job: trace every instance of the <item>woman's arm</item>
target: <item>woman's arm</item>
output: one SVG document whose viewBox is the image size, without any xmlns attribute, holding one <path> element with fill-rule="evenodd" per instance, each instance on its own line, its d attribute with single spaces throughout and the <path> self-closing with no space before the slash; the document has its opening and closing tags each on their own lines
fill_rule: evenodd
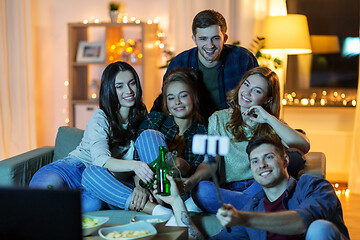
<svg viewBox="0 0 360 240">
<path fill-rule="evenodd" d="M 308 138 L 303 134 L 295 130 L 286 124 L 267 112 L 260 106 L 254 106 L 250 108 L 246 114 L 249 116 L 250 120 L 254 121 L 258 123 L 266 123 L 270 125 L 282 140 L 283 143 L 287 145 L 287 147 L 292 148 L 296 148 L 303 152 L 304 154 L 308 152 L 310 148 L 310 143 Z"/>
<path fill-rule="evenodd" d="M 166 203 L 171 205 L 178 226 L 184 226 L 188 227 L 188 232 L 189 238 L 194 239 L 198 239 L 200 240 L 205 239 L 202 235 L 198 229 L 194 224 L 191 219 L 184 203 L 180 195 L 175 182 L 171 176 L 167 175 L 168 180 L 169 179 L 171 186 L 171 190 L 170 188 L 171 195 L 169 196 L 164 196 L 158 195 L 156 189 L 157 185 L 154 186 L 155 189 L 153 193 L 158 198 Z"/>
<path fill-rule="evenodd" d="M 123 160 L 110 157 L 106 162 L 103 167 L 104 167 L 113 172 L 123 172 L 134 171 L 137 176 L 145 182 L 150 182 L 153 177 L 154 173 L 153 172 L 147 163 L 141 161 L 129 160 Z"/>
</svg>

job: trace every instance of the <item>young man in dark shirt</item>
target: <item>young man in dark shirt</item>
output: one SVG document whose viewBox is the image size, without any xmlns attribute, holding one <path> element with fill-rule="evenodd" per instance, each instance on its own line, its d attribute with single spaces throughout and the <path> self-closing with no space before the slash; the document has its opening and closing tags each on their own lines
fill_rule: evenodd
<svg viewBox="0 0 360 240">
<path fill-rule="evenodd" d="M 261 240 L 274 239 L 339 240 L 349 240 L 349 233 L 344 223 L 341 204 L 332 186 L 327 180 L 309 175 L 303 174 L 298 181 L 289 176 L 286 168 L 289 163 L 289 159 L 281 142 L 269 136 L 260 136 L 249 142 L 246 150 L 249 157 L 252 172 L 256 182 L 253 184 L 260 184 L 263 190 L 251 197 L 247 204 L 240 210 L 235 209 L 232 205 L 228 204 L 218 210 L 217 217 L 222 225 L 226 227 L 231 227 L 231 231 L 224 230 L 209 239 L 229 240 L 238 239 L 257 239 Z M 178 225 L 188 226 L 190 236 L 197 239 L 203 239 L 203 237 L 192 222 L 175 186 L 171 190 L 171 197 L 161 198 L 172 206 Z"/>
<path fill-rule="evenodd" d="M 249 142 L 246 150 L 249 157 L 251 169 L 256 182 L 262 186 L 263 190 L 251 198 L 244 208 L 239 211 L 230 205 L 226 204 L 224 208 L 218 210 L 217 217 L 223 226 L 232 227 L 232 232 L 222 231 L 211 239 L 232 239 L 235 237 L 239 239 L 314 239 L 318 240 L 327 239 L 349 239 L 348 231 L 344 223 L 341 205 L 331 184 L 324 179 L 305 174 L 300 177 L 298 181 L 290 177 L 286 169 L 289 163 L 289 159 L 285 152 L 284 147 L 281 142 L 268 136 L 261 136 Z"/>
<path fill-rule="evenodd" d="M 170 63 L 165 74 L 163 79 L 165 79 L 170 72 L 176 68 L 191 68 L 198 69 L 202 77 L 197 84 L 200 91 L 200 111 L 206 122 L 209 116 L 214 112 L 228 107 L 226 100 L 226 93 L 235 88 L 241 79 L 244 73 L 259 65 L 253 54 L 245 48 L 233 45 L 225 44 L 228 39 L 226 22 L 224 17 L 220 13 L 213 10 L 205 10 L 198 13 L 193 20 L 192 28 L 193 40 L 197 47 L 185 51 L 177 55 Z M 161 93 L 155 101 L 151 111 L 162 111 L 162 97 Z"/>
</svg>

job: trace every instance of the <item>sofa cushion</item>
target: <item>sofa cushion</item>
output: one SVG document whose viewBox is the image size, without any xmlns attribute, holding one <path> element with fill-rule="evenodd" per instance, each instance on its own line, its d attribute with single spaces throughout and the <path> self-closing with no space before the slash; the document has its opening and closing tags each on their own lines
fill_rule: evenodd
<svg viewBox="0 0 360 240">
<path fill-rule="evenodd" d="M 82 139 L 84 131 L 84 130 L 79 129 L 67 126 L 63 126 L 58 129 L 58 131 L 55 143 L 54 156 L 53 161 L 55 161 L 67 157 L 69 153 L 75 149 L 80 143 Z"/>
</svg>

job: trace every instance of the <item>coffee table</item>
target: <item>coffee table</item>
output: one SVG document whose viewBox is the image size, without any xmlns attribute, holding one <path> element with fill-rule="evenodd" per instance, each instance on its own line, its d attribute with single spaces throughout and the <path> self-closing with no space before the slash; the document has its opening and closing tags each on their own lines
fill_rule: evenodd
<svg viewBox="0 0 360 240">
<path fill-rule="evenodd" d="M 157 228 L 158 234 L 152 239 L 161 240 L 188 240 L 188 228 L 186 227 L 175 227 L 165 226 L 161 226 Z M 93 235 L 87 236 L 82 239 L 86 240 L 103 240 L 98 234 L 96 231 Z M 105 224 L 104 227 L 108 227 L 118 225 L 116 224 Z"/>
</svg>

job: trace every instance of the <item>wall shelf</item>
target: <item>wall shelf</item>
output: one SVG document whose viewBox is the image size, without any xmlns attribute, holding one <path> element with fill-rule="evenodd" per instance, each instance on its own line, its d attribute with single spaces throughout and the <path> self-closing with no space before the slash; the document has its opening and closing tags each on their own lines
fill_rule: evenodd
<svg viewBox="0 0 360 240">
<path fill-rule="evenodd" d="M 69 92 L 68 96 L 69 104 L 69 125 L 84 129 L 90 113 L 84 114 L 83 110 L 77 113 L 77 109 L 94 109 L 94 105 L 98 106 L 98 100 L 89 99 L 88 88 L 93 80 L 97 80 L 100 86 L 101 75 L 104 69 L 108 64 L 119 60 L 127 62 L 133 66 L 137 72 L 141 81 L 143 92 L 143 99 L 148 109 L 151 108 L 153 102 L 161 91 L 162 80 L 159 67 L 160 65 L 161 51 L 157 44 L 158 38 L 158 24 L 149 24 L 142 22 L 138 23 L 68 23 L 68 46 Z M 105 62 L 101 63 L 95 63 L 91 62 L 85 63 L 76 62 L 76 57 L 78 46 L 80 41 L 95 42 L 105 42 Z M 87 103 L 90 107 L 85 107 Z"/>
</svg>

